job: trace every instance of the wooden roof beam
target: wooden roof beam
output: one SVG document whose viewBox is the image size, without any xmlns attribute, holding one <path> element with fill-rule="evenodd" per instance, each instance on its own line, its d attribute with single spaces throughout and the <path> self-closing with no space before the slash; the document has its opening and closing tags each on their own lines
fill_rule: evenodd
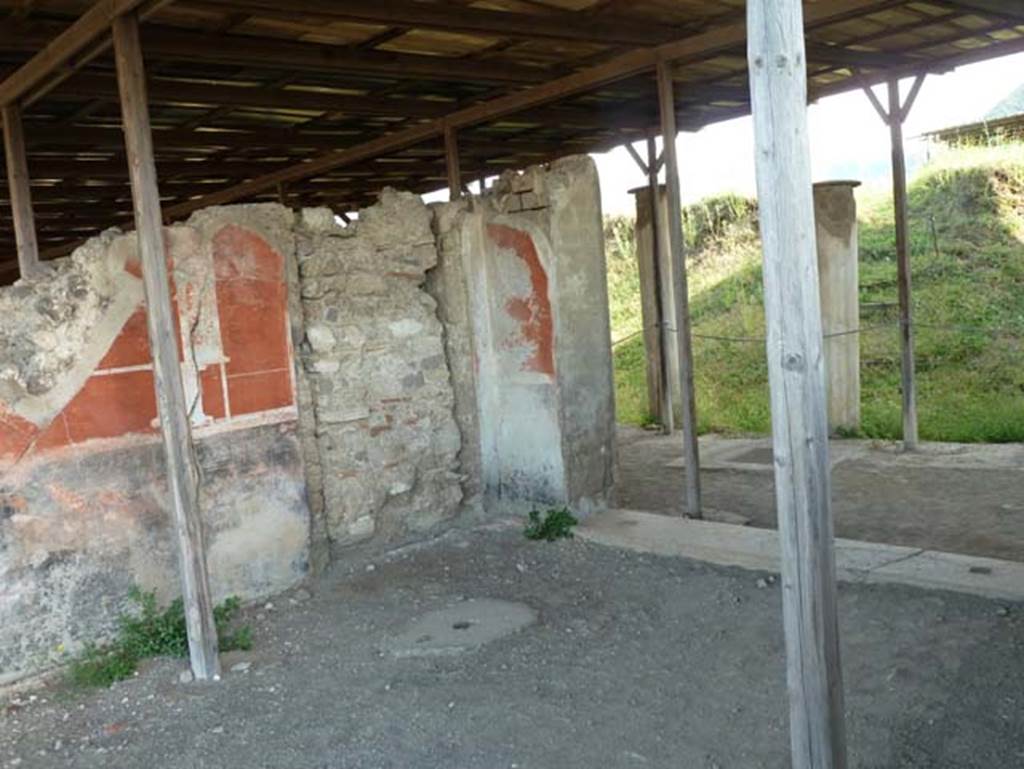
<svg viewBox="0 0 1024 769">
<path fill-rule="evenodd" d="M 317 90 L 292 88 L 282 89 L 223 84 L 177 79 L 151 78 L 147 84 L 150 103 L 204 106 L 225 106 L 320 112 L 339 112 L 351 115 L 420 118 L 438 118 L 454 106 L 449 103 L 402 98 L 385 98 L 361 95 L 331 93 Z M 62 100 L 101 99 L 117 102 L 117 79 L 105 75 L 79 74 L 68 80 L 62 87 L 51 94 L 49 98 Z"/>
<path fill-rule="evenodd" d="M 467 6 L 461 8 L 401 0 L 346 0 L 343 4 L 330 0 L 291 0 L 285 8 L 279 0 L 214 0 L 188 5 L 209 8 L 233 8 L 258 11 L 256 15 L 293 20 L 298 16 L 334 21 L 341 20 L 385 25 L 529 40 L 540 39 L 592 43 L 613 46 L 651 46 L 666 42 L 679 35 L 679 30 L 638 23 L 632 19 L 586 16 L 578 12 L 559 11 L 543 14 L 492 10 Z"/>
<path fill-rule="evenodd" d="M 844 65 L 856 67 L 866 67 L 884 69 L 907 65 L 912 63 L 911 59 L 903 55 L 886 52 L 859 50 L 842 46 L 808 42 L 806 48 L 806 53 L 809 61 Z"/>
<path fill-rule="evenodd" d="M 0 106 L 16 102 L 30 103 L 75 71 L 109 48 L 111 44 L 110 30 L 114 21 L 130 12 L 138 12 L 141 18 L 146 18 L 168 4 L 172 0 L 96 0 L 92 6 L 67 28 L 52 24 L 50 33 L 41 40 L 37 34 L 27 50 L 34 54 L 28 61 L 0 82 Z M 0 33 L 11 32 L 17 39 L 16 23 L 10 21 Z M 14 46 L 4 41 L 4 47 L 13 50 L 24 50 L 25 42 Z"/>
<path fill-rule="evenodd" d="M 1005 0 L 934 0 L 943 6 L 958 10 L 965 14 L 978 14 L 1006 20 L 1024 25 L 1024 10 L 1020 6 L 1014 7 Z"/>
<path fill-rule="evenodd" d="M 652 71 L 661 60 L 681 62 L 698 60 L 736 49 L 746 41 L 745 21 L 735 21 L 658 47 L 635 50 L 615 57 L 604 63 L 561 78 L 457 111 L 442 119 L 406 128 L 345 150 L 326 154 L 286 169 L 268 174 L 237 186 L 203 196 L 165 210 L 167 219 L 179 217 L 204 207 L 238 201 L 285 183 L 292 182 L 441 137 L 447 128 L 461 128 L 495 120 L 595 89 L 613 82 Z M 894 0 L 837 0 L 827 5 L 816 3 L 807 9 L 806 20 L 808 28 L 825 25 L 854 14 L 893 6 Z"/>
<path fill-rule="evenodd" d="M 140 31 L 148 60 L 173 60 L 233 65 L 251 68 L 270 68 L 341 75 L 349 73 L 455 82 L 505 84 L 538 84 L 550 79 L 552 72 L 546 68 L 418 54 L 355 49 L 350 47 L 291 41 L 239 34 L 207 33 L 148 23 Z M 42 45 L 57 27 L 52 24 L 10 22 L 0 27 L 0 47 L 12 51 L 32 52 Z"/>
<path fill-rule="evenodd" d="M 274 162 L 248 160 L 228 161 L 167 161 L 157 158 L 156 165 L 162 185 L 177 179 L 248 179 L 256 175 L 291 167 L 298 161 L 294 159 Z M 111 160 L 93 161 L 77 161 L 73 159 L 33 159 L 32 164 L 35 179 L 123 180 L 127 178 L 125 158 L 118 157 Z M 415 175 L 426 173 L 443 173 L 444 162 L 416 161 L 407 162 L 373 159 L 367 163 L 345 169 L 345 176 L 380 176 L 400 174 Z M 81 185 L 70 191 L 63 191 L 60 185 L 56 188 L 68 197 L 107 189 L 108 185 Z M 48 188 L 33 186 L 33 192 Z M 486 161 L 473 160 L 470 166 Z M 315 177 L 307 182 L 315 182 Z"/>
<path fill-rule="evenodd" d="M 115 18 L 142 5 L 145 0 L 98 0 L 94 5 L 47 44 L 27 62 L 0 83 L 0 105 L 7 105 L 20 100 L 78 54 L 99 38 L 109 35 L 111 24 Z"/>
<path fill-rule="evenodd" d="M 150 103 L 199 106 L 217 106 L 303 112 L 327 112 L 354 116 L 423 119 L 439 119 L 459 106 L 453 102 L 340 94 L 296 88 L 280 89 L 207 83 L 188 80 L 152 79 L 148 85 Z M 79 74 L 50 96 L 54 99 L 78 101 L 82 99 L 107 99 L 113 102 L 117 99 L 116 80 L 103 75 Z M 609 112 L 603 108 L 587 106 L 551 106 L 534 113 L 523 113 L 538 122 L 557 122 L 561 124 L 601 127 L 609 118 Z M 614 109 L 612 118 L 629 123 L 628 106 Z"/>
<path fill-rule="evenodd" d="M 336 150 L 348 143 L 357 132 L 340 130 L 334 133 L 324 128 L 316 132 L 273 128 L 209 130 L 158 129 L 154 129 L 154 142 L 158 152 L 169 150 L 199 150 L 220 148 L 288 150 L 295 151 L 306 149 Z M 119 125 L 103 126 L 58 125 L 51 123 L 26 121 L 26 144 L 31 147 L 47 146 L 47 156 L 63 152 L 74 154 L 84 148 L 91 149 L 113 148 L 120 152 L 123 148 L 123 132 Z M 513 136 L 472 132 L 460 137 L 460 151 L 463 156 L 499 153 L 506 155 L 550 152 L 551 143 Z M 564 140 L 561 145 L 581 144 L 580 140 Z M 440 157 L 440 146 L 436 153 Z"/>
<path fill-rule="evenodd" d="M 367 50 L 354 50 L 344 47 L 226 34 L 209 35 L 149 24 L 142 29 L 143 42 L 148 57 L 231 64 L 244 66 L 286 68 L 304 71 L 328 72 L 335 74 L 349 72 L 465 82 L 482 82 L 528 84 L 542 82 L 550 77 L 551 73 L 541 68 L 486 61 L 477 61 L 428 55 Z"/>
</svg>

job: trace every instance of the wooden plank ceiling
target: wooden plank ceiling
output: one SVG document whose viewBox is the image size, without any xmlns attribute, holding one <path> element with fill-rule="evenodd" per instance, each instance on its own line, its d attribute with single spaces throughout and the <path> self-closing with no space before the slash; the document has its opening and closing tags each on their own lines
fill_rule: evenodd
<svg viewBox="0 0 1024 769">
<path fill-rule="evenodd" d="M 175 0 L 149 15 L 142 29 L 161 193 L 166 208 L 332 151 L 358 145 L 481 102 L 544 83 L 638 49 L 694 36 L 743 21 L 744 0 L 233 0 Z M 105 52 L 25 108 L 25 129 L 40 245 L 44 257 L 62 254 L 83 238 L 111 225 L 131 225 L 131 205 L 112 58 Z M 862 0 L 854 10 L 808 29 L 809 89 L 812 99 L 858 86 L 858 77 L 878 81 L 888 72 L 941 71 L 960 63 L 1024 50 L 1024 9 L 1003 0 Z M 653 74 L 630 78 L 545 106 L 459 130 L 463 178 L 470 180 L 570 153 L 602 150 L 641 136 L 658 123 Z M 285 199 L 292 205 L 326 205 L 345 212 L 364 206 L 387 184 L 423 193 L 446 185 L 443 140 L 432 140 L 251 196 L 251 200 Z M 680 128 L 690 130 L 749 111 L 743 43 L 725 50 L 713 49 L 676 64 Z M 0 79 L 51 40 L 91 4 L 83 0 L 0 0 Z M 0 284 L 16 278 L 11 214 L 5 185 L 0 186 Z M 824 8 L 841 0 L 808 0 L 808 7 Z"/>
</svg>

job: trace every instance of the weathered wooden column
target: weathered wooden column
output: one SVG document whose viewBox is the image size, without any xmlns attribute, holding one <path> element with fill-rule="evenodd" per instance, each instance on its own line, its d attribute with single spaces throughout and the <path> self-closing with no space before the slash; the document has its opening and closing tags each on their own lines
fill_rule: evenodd
<svg viewBox="0 0 1024 769">
<path fill-rule="evenodd" d="M 462 181 L 457 134 L 455 129 L 449 125 L 445 125 L 444 136 L 446 164 L 449 188 L 449 200 L 456 200 L 462 196 Z"/>
<path fill-rule="evenodd" d="M 669 247 L 676 306 L 676 339 L 679 355 L 681 409 L 686 479 L 686 502 L 688 514 L 694 518 L 702 518 L 699 452 L 693 370 L 693 356 L 687 280 L 681 214 L 681 196 L 676 143 L 677 134 L 673 79 L 670 62 L 661 59 L 657 66 L 657 77 L 668 203 L 668 222 Z"/>
<path fill-rule="evenodd" d="M 658 182 L 660 163 L 653 134 L 647 141 L 647 158 L 646 162 L 627 144 L 630 153 L 648 179 L 647 185 L 629 191 L 635 196 L 636 210 L 634 241 L 640 284 L 643 333 L 646 362 L 645 372 L 648 388 L 648 403 L 651 416 L 660 423 L 665 434 L 672 434 L 674 430 L 673 402 L 678 399 L 678 367 L 673 329 L 674 303 L 668 273 L 667 238 L 664 231 L 666 222 L 665 188 Z"/>
<path fill-rule="evenodd" d="M 658 215 L 659 208 L 665 206 L 665 187 L 657 182 L 657 175 L 663 160 L 657 157 L 657 147 L 652 130 L 647 137 L 647 161 L 643 159 L 630 142 L 625 143 L 627 151 L 647 178 L 647 185 L 629 190 L 636 200 L 636 216 L 633 237 L 640 283 L 640 306 L 647 387 L 647 408 L 652 419 L 661 425 L 664 433 L 670 436 L 675 430 L 675 416 L 673 412 L 673 385 L 678 385 L 679 366 L 671 366 L 675 356 L 675 340 L 671 337 L 673 325 L 667 321 L 675 312 L 671 292 L 667 292 L 666 267 L 668 263 L 668 240 L 662 227 L 668 217 Z"/>
<path fill-rule="evenodd" d="M 18 262 L 21 277 L 26 278 L 38 273 L 40 266 L 38 245 L 31 197 L 26 148 L 24 138 L 20 106 L 14 102 L 3 106 L 2 110 L 4 143 L 9 194 L 16 240 Z"/>
<path fill-rule="evenodd" d="M 875 109 L 889 128 L 891 145 L 896 255 L 898 278 L 898 300 L 899 304 L 903 435 L 904 450 L 912 451 L 917 448 L 919 440 L 916 398 L 916 382 L 914 353 L 907 180 L 903 127 L 924 82 L 926 75 L 918 75 L 905 102 L 901 102 L 899 79 L 892 76 L 888 81 L 888 108 L 882 105 L 870 86 L 865 85 L 864 90 Z"/>
<path fill-rule="evenodd" d="M 903 123 L 907 117 L 900 103 L 899 81 L 893 77 L 888 83 L 889 109 L 889 125 L 892 148 L 892 166 L 894 197 L 895 234 L 898 280 L 898 296 L 900 321 L 903 439 L 905 450 L 912 451 L 918 447 L 918 431 L 913 331 L 911 297 L 911 267 L 910 263 L 907 176 L 903 132 Z"/>
<path fill-rule="evenodd" d="M 786 643 L 793 769 L 845 769 L 846 763 L 844 712 L 838 633 L 823 352 L 806 107 L 806 63 L 801 0 L 748 0 L 748 55 L 756 146 L 756 165 L 764 259 L 764 285 L 776 493 L 781 548 L 783 609 Z"/>
<path fill-rule="evenodd" d="M 217 637 L 207 571 L 202 522 L 199 506 L 198 475 L 179 361 L 178 335 L 173 317 L 145 82 L 145 76 L 136 14 L 128 13 L 113 20 L 113 36 L 123 124 L 133 199 L 135 220 L 145 289 L 149 338 L 154 364 L 155 386 L 179 548 L 180 568 L 192 671 L 197 680 L 218 679 L 220 674 Z"/>
</svg>

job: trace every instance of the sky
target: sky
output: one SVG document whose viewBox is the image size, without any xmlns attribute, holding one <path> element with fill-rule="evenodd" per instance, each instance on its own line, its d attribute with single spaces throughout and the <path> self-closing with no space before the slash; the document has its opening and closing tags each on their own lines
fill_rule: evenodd
<svg viewBox="0 0 1024 769">
<path fill-rule="evenodd" d="M 864 93 L 860 90 L 823 99 L 809 108 L 813 180 L 856 179 L 870 186 L 890 184 L 889 132 Z M 928 77 L 904 126 L 910 172 L 927 160 L 927 143 L 917 138 L 925 132 L 978 120 L 1024 81 L 1024 53 L 966 66 L 947 74 Z M 678 140 L 683 204 L 722 192 L 736 192 L 752 196 L 755 190 L 752 119 L 747 117 L 711 125 L 695 133 L 681 133 Z M 634 199 L 627 190 L 647 184 L 646 179 L 623 146 L 610 152 L 595 156 L 601 179 L 604 213 L 609 214 L 634 214 Z M 883 105 L 888 103 L 883 86 L 875 89 Z M 901 83 L 901 93 L 908 93 L 912 80 Z M 643 157 L 647 148 L 636 145 Z"/>
</svg>

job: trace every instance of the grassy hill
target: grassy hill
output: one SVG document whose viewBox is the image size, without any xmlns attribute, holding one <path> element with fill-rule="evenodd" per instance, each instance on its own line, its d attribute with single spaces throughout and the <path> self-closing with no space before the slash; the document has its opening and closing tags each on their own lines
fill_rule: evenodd
<svg viewBox="0 0 1024 769">
<path fill-rule="evenodd" d="M 1024 440 L 1024 145 L 946 149 L 910 184 L 910 214 L 920 432 L 924 440 L 1004 442 Z M 700 431 L 733 434 L 766 433 L 770 430 L 767 375 L 763 342 L 714 340 L 703 337 L 764 337 L 760 250 L 754 202 L 736 196 L 708 199 L 682 212 L 689 249 L 691 305 L 694 323 L 695 371 Z M 862 325 L 862 436 L 893 439 L 901 436 L 900 384 L 892 205 L 888 195 L 859 194 Z M 640 330 L 639 289 L 633 250 L 632 219 L 610 217 L 606 223 L 613 339 L 627 339 L 614 350 L 619 421 L 640 424 L 648 421 L 642 338 L 629 336 Z"/>
</svg>

